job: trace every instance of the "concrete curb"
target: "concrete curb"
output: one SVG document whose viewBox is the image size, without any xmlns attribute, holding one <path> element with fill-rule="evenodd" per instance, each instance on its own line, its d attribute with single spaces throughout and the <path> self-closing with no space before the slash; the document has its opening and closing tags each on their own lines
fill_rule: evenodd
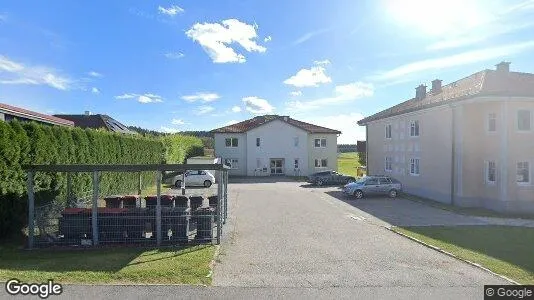
<svg viewBox="0 0 534 300">
<path fill-rule="evenodd" d="M 418 239 L 397 231 L 390 227 L 382 226 L 386 229 L 399 235 L 409 239 L 418 243 L 426 247 L 442 253 L 463 262 L 480 269 L 485 271 L 493 275 L 501 278 L 515 285 L 521 285 L 521 284 L 503 275 L 496 273 L 485 267 L 481 265 L 466 259 L 460 257 L 454 254 L 432 245 Z"/>
</svg>

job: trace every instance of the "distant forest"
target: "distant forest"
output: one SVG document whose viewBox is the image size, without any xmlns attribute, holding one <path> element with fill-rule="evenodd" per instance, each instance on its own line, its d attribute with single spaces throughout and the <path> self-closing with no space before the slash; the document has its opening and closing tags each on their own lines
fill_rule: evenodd
<svg viewBox="0 0 534 300">
<path fill-rule="evenodd" d="M 212 149 L 214 148 L 214 144 L 213 133 L 206 131 L 185 131 L 174 133 L 166 133 L 153 130 L 150 130 L 134 126 L 128 126 L 128 130 L 129 129 L 138 133 L 144 136 L 166 136 L 174 134 L 193 136 L 197 137 L 201 139 L 203 143 L 205 148 Z"/>
</svg>

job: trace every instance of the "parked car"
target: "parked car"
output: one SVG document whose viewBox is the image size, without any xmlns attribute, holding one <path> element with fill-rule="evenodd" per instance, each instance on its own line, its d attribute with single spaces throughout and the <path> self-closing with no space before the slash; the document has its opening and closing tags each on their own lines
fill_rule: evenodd
<svg viewBox="0 0 534 300">
<path fill-rule="evenodd" d="M 387 176 L 366 176 L 354 182 L 344 185 L 343 191 L 345 194 L 353 196 L 359 199 L 369 195 L 387 195 L 392 198 L 398 197 L 398 193 L 402 191 L 402 184 L 397 180 L 391 177 Z"/>
<path fill-rule="evenodd" d="M 186 171 L 184 177 L 185 175 L 185 186 L 203 186 L 207 188 L 211 186 L 211 185 L 215 183 L 215 177 L 209 171 L 203 170 L 192 170 L 190 171 Z M 174 183 L 175 187 L 180 188 L 182 184 L 182 175 L 178 175 L 173 178 L 172 182 Z"/>
<path fill-rule="evenodd" d="M 345 184 L 356 180 L 353 176 L 341 174 L 335 171 L 331 170 L 326 170 L 328 171 L 323 171 L 312 174 L 308 176 L 307 182 L 319 186 L 331 184 Z"/>
</svg>

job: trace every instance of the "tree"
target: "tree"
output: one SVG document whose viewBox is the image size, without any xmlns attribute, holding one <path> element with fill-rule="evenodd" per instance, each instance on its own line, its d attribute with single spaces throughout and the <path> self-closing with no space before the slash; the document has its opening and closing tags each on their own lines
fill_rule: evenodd
<svg viewBox="0 0 534 300">
<path fill-rule="evenodd" d="M 359 152 L 358 155 L 358 162 L 359 162 L 361 166 L 366 166 L 366 153 L 364 152 Z"/>
</svg>

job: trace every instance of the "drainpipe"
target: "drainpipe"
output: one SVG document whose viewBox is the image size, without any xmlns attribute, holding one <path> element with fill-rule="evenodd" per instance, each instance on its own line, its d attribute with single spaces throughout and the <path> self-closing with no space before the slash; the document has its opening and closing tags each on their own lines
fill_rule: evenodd
<svg viewBox="0 0 534 300">
<path fill-rule="evenodd" d="M 370 174 L 369 163 L 369 143 L 368 139 L 369 137 L 368 130 L 368 124 L 366 124 L 366 157 L 366 173 L 367 175 Z"/>
<path fill-rule="evenodd" d="M 455 205 L 455 175 L 456 167 L 455 169 L 456 161 L 456 156 L 455 152 L 456 148 L 456 134 L 455 130 L 456 120 L 457 114 L 456 113 L 453 105 L 450 105 L 451 109 L 452 116 L 451 127 L 452 147 L 451 150 L 451 178 L 450 176 L 451 184 L 451 201 L 450 199 L 451 205 Z"/>
</svg>

